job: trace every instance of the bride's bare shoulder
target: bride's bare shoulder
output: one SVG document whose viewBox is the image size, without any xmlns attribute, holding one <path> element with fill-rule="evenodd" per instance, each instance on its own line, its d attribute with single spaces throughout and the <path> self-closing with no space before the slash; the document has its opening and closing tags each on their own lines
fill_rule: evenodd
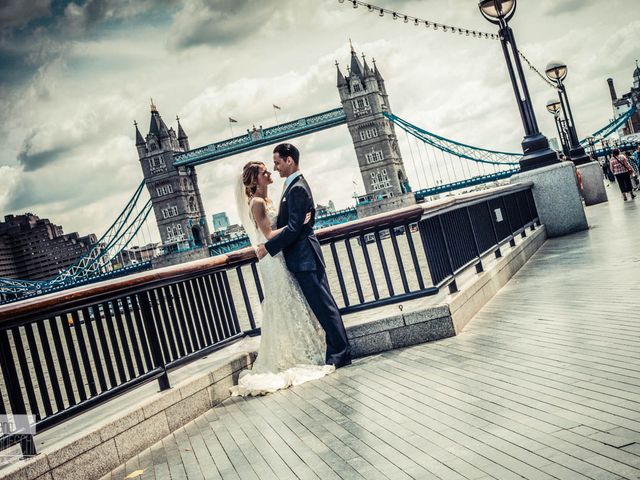
<svg viewBox="0 0 640 480">
<path fill-rule="evenodd" d="M 253 205 L 265 205 L 266 203 L 264 198 L 258 197 L 252 197 L 249 203 L 249 205 L 253 207 Z"/>
<path fill-rule="evenodd" d="M 250 200 L 249 206 L 253 216 L 256 220 L 266 216 L 266 204 L 264 199 L 259 197 L 255 197 Z"/>
</svg>

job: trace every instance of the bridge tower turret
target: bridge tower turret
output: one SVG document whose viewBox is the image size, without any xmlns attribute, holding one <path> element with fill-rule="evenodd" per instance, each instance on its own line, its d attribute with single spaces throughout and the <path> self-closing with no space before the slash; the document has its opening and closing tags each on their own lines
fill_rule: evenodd
<svg viewBox="0 0 640 480">
<path fill-rule="evenodd" d="M 174 157 L 189 149 L 188 138 L 178 120 L 178 136 L 172 128 L 168 128 L 152 101 L 151 106 L 151 118 L 149 132 L 143 140 L 136 123 L 136 146 L 146 185 L 149 191 L 163 247 L 168 253 L 207 247 L 211 243 L 209 230 L 194 167 L 188 166 L 173 167 Z"/>
<path fill-rule="evenodd" d="M 383 112 L 391 112 L 383 78 L 374 60 L 372 69 L 368 64 L 363 54 L 362 63 L 351 44 L 351 52 L 350 64 L 347 77 L 343 76 L 337 63 L 337 86 L 356 154 L 360 170 L 366 191 L 367 204 L 375 203 L 375 209 L 370 212 L 363 212 L 364 215 L 392 209 L 414 203 L 398 143 L 393 123 L 383 116 Z"/>
</svg>

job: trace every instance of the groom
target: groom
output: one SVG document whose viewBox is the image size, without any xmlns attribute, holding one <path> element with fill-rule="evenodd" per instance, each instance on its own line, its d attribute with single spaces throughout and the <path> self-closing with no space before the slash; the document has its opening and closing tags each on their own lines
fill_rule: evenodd
<svg viewBox="0 0 640 480">
<path fill-rule="evenodd" d="M 315 216 L 314 202 L 310 189 L 299 168 L 299 150 L 288 142 L 276 146 L 273 152 L 274 168 L 286 180 L 277 219 L 277 228 L 286 227 L 280 233 L 264 244 L 258 245 L 257 255 L 260 260 L 268 253 L 273 256 L 282 251 L 288 268 L 294 274 L 309 305 L 325 331 L 327 344 L 326 363 L 333 365 L 337 368 L 351 364 L 350 346 L 342 319 L 335 301 L 330 291 L 325 270 L 325 265 L 320 245 L 313 231 Z M 307 212 L 312 212 L 312 221 L 306 224 L 304 222 Z"/>
</svg>

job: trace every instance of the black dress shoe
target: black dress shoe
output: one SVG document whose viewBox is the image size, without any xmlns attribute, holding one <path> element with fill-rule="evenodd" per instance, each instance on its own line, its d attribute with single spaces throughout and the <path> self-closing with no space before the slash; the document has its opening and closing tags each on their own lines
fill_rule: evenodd
<svg viewBox="0 0 640 480">
<path fill-rule="evenodd" d="M 347 366 L 352 364 L 352 360 L 350 358 L 348 359 L 337 362 L 331 362 L 333 361 L 327 362 L 327 365 L 332 365 L 337 369 L 342 367 Z"/>
</svg>

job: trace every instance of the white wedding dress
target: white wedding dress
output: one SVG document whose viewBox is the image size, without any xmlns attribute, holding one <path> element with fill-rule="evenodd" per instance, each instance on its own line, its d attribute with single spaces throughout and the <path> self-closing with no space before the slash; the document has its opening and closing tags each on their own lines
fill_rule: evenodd
<svg viewBox="0 0 640 480">
<path fill-rule="evenodd" d="M 262 280 L 264 299 L 261 305 L 261 337 L 257 358 L 251 370 L 241 372 L 237 385 L 231 388 L 231 395 L 262 395 L 320 378 L 334 371 L 335 367 L 331 365 L 325 365 L 325 354 L 326 348 L 325 333 L 306 301 L 296 279 L 286 266 L 283 253 L 272 256 L 268 255 L 257 263 Z M 272 203 L 267 203 L 267 215 L 272 225 L 275 225 L 277 213 Z M 266 242 L 266 238 L 258 230 L 256 239 L 261 243 Z"/>
</svg>

